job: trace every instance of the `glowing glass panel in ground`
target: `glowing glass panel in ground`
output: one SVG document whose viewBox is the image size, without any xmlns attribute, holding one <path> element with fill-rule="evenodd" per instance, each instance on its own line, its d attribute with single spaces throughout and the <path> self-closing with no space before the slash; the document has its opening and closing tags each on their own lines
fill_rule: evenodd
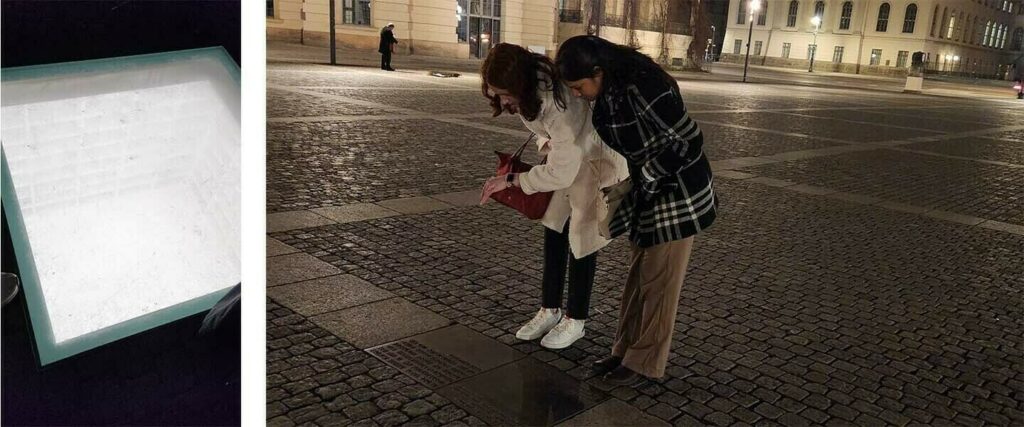
<svg viewBox="0 0 1024 427">
<path fill-rule="evenodd" d="M 240 279 L 240 97 L 237 65 L 218 48 L 2 70 L 3 204 L 7 214 L 41 363 L 45 364 L 207 309 Z"/>
</svg>

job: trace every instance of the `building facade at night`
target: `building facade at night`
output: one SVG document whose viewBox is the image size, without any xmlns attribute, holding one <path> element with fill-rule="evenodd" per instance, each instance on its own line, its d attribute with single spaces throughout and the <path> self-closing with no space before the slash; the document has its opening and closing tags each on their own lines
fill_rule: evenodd
<svg viewBox="0 0 1024 427">
<path fill-rule="evenodd" d="M 612 41 L 627 44 L 630 40 L 645 53 L 675 65 L 682 65 L 691 40 L 689 11 L 667 5 L 681 2 L 644 0 L 637 3 L 638 17 L 631 30 L 625 28 L 623 14 L 626 0 L 336 0 L 336 41 L 339 47 L 377 50 L 380 29 L 389 23 L 397 25 L 394 32 L 400 42 L 398 48 L 400 53 L 458 58 L 483 58 L 494 44 L 505 42 L 517 44 L 553 56 L 559 44 L 574 35 L 595 34 Z M 329 0 L 267 0 L 267 28 L 269 40 L 281 40 L 326 47 L 329 42 Z M 590 12 L 600 9 L 605 12 L 599 17 Z"/>
<path fill-rule="evenodd" d="M 722 61 L 743 63 L 747 52 L 747 40 L 753 23 L 750 51 L 750 64 L 808 69 L 813 53 L 815 70 L 865 74 L 904 75 L 910 66 L 914 52 L 924 52 L 927 72 L 1009 79 L 1020 69 L 1024 31 L 1024 8 L 1019 0 L 761 0 L 756 12 L 751 13 L 752 4 L 749 0 L 730 2 L 727 31 L 722 52 Z M 820 17 L 820 27 L 811 23 L 814 16 Z"/>
</svg>

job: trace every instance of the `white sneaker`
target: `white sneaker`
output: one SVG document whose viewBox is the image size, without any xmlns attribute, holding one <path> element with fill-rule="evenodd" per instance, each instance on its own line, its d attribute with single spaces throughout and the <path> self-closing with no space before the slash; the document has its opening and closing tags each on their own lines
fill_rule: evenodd
<svg viewBox="0 0 1024 427">
<path fill-rule="evenodd" d="M 520 328 L 516 334 L 517 338 L 523 340 L 533 340 L 542 337 L 556 326 L 562 318 L 562 312 L 559 308 L 554 310 L 542 308 L 538 312 L 527 324 Z"/>
<path fill-rule="evenodd" d="M 584 328 L 585 320 L 572 319 L 566 316 L 549 332 L 545 335 L 539 344 L 543 347 L 551 349 L 562 349 L 568 347 L 576 341 L 584 336 Z"/>
</svg>

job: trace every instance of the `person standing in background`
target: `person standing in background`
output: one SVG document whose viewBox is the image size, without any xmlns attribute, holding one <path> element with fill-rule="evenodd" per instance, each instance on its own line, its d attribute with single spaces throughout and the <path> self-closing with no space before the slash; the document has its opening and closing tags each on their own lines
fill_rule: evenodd
<svg viewBox="0 0 1024 427">
<path fill-rule="evenodd" d="M 391 67 L 391 59 L 394 47 L 398 42 L 393 33 L 395 25 L 390 23 L 382 29 L 380 36 L 379 48 L 378 51 L 382 54 L 381 69 L 389 71 L 395 71 L 395 69 Z"/>
</svg>

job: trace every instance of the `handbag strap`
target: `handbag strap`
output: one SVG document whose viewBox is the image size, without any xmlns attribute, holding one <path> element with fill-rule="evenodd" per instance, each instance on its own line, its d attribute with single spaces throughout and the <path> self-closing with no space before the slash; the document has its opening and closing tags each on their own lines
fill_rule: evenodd
<svg viewBox="0 0 1024 427">
<path fill-rule="evenodd" d="M 513 159 L 519 159 L 522 155 L 526 147 L 529 143 L 536 135 L 532 132 L 527 139 L 523 144 L 512 156 Z"/>
</svg>

